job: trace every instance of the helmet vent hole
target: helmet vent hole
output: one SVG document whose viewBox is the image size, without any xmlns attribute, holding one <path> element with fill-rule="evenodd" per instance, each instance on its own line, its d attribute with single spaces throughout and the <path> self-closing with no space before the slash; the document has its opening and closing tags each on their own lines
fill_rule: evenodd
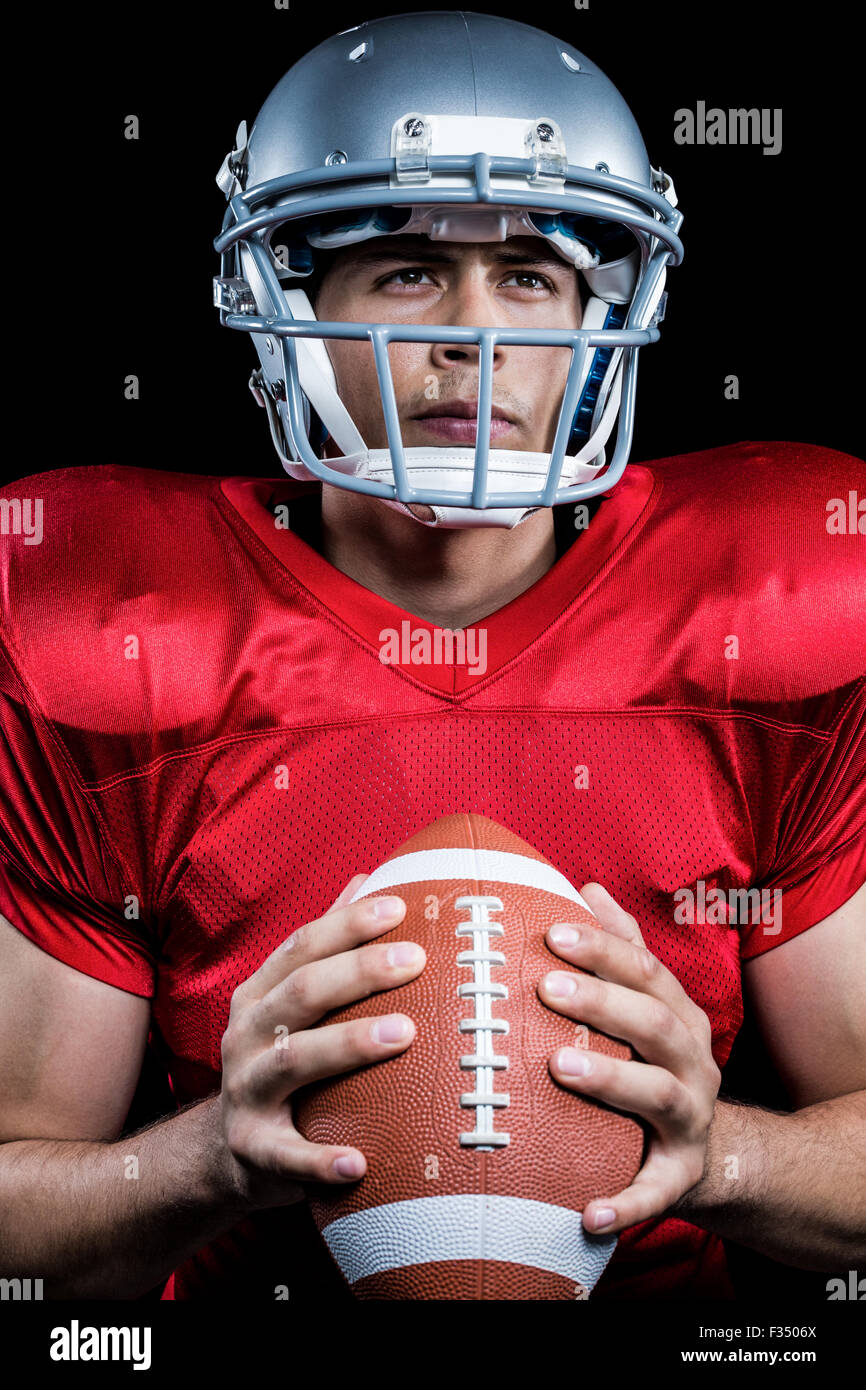
<svg viewBox="0 0 866 1390">
<path fill-rule="evenodd" d="M 560 55 L 563 62 L 569 71 L 574 72 L 580 72 L 580 64 L 574 57 L 562 50 Z"/>
<path fill-rule="evenodd" d="M 348 55 L 349 62 L 359 62 L 363 61 L 370 56 L 372 49 L 372 44 L 368 41 L 363 41 L 352 49 Z"/>
</svg>

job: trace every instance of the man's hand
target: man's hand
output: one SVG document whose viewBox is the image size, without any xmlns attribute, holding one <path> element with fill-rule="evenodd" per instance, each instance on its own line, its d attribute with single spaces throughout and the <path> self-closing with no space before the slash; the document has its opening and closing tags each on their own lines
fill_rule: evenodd
<svg viewBox="0 0 866 1390">
<path fill-rule="evenodd" d="M 557 1012 L 630 1044 L 643 1060 L 622 1060 L 574 1047 L 561 1048 L 551 1056 L 551 1073 L 561 1085 L 646 1120 L 651 1135 L 646 1161 L 628 1189 L 588 1203 L 582 1217 L 588 1231 L 612 1233 L 666 1212 L 703 1177 L 709 1129 L 722 1076 L 711 1054 L 711 1028 L 707 1016 L 688 996 L 671 972 L 646 949 L 637 923 L 600 884 L 590 883 L 579 890 L 602 928 L 581 928 L 569 923 L 555 924 L 546 935 L 551 950 L 588 975 L 553 970 L 538 983 L 541 1000 Z M 554 992 L 565 985 L 571 993 Z"/>
<path fill-rule="evenodd" d="M 289 1204 L 303 1197 L 302 1182 L 344 1183 L 355 1181 L 366 1172 L 366 1159 L 357 1149 L 310 1143 L 294 1127 L 289 1097 L 303 1085 L 395 1056 L 408 1047 L 416 1034 L 412 1020 L 403 1013 L 313 1027 L 326 1013 L 377 992 L 403 985 L 420 973 L 427 961 L 423 948 L 413 943 L 363 944 L 397 926 L 407 909 L 401 898 L 349 901 L 367 875 L 355 875 L 325 916 L 298 929 L 269 956 L 258 970 L 233 992 L 228 1026 L 222 1038 L 223 1069 L 221 1103 L 226 1166 L 232 1185 L 255 1209 Z"/>
</svg>

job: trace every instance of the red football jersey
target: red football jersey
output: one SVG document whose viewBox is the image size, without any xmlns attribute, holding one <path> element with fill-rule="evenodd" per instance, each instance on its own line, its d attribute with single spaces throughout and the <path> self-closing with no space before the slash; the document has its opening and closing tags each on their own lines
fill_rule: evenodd
<svg viewBox="0 0 866 1390">
<path fill-rule="evenodd" d="M 798 444 L 745 443 L 634 465 L 603 500 L 589 526 L 534 586 L 455 640 L 337 571 L 286 525 L 294 501 L 314 488 L 282 479 L 217 478 L 116 467 L 76 467 L 31 477 L 2 490 L 3 558 L 0 597 L 0 912 L 46 952 L 89 975 L 152 1000 L 152 1037 L 179 1106 L 220 1088 L 221 1043 L 233 991 L 293 929 L 324 912 L 354 872 L 371 870 L 410 835 L 447 812 L 474 811 L 496 820 L 536 847 L 577 887 L 596 879 L 639 921 L 646 941 L 712 1021 L 714 1056 L 724 1066 L 742 1019 L 741 961 L 785 942 L 840 907 L 866 879 L 866 614 L 862 534 L 857 534 L 857 499 L 866 493 L 866 464 L 833 450 Z M 342 1291 L 302 1206 L 256 1214 L 179 1267 L 165 1296 L 242 1296 L 288 1283 L 292 1297 Z M 721 1240 L 679 1219 L 644 1222 L 624 1234 L 593 1298 L 731 1296 Z M 735 894 L 762 889 L 759 913 Z"/>
</svg>

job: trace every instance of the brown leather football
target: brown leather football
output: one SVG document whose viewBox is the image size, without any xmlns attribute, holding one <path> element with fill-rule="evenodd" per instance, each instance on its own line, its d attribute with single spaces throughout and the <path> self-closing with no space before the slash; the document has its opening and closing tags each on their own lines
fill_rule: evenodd
<svg viewBox="0 0 866 1390">
<path fill-rule="evenodd" d="M 428 963 L 415 980 L 328 1014 L 322 1024 L 403 1011 L 414 1020 L 417 1035 L 404 1053 L 304 1088 L 293 1097 L 296 1124 L 310 1141 L 357 1147 L 368 1159 L 365 1177 L 348 1186 L 313 1185 L 307 1193 L 315 1223 L 354 1294 L 360 1299 L 572 1299 L 588 1297 L 615 1247 L 615 1237 L 584 1233 L 580 1213 L 592 1198 L 612 1195 L 630 1183 L 640 1167 L 644 1132 L 637 1121 L 563 1087 L 553 1079 L 547 1063 L 557 1047 L 573 1043 L 625 1059 L 633 1055 L 629 1046 L 577 1024 L 542 1003 L 536 985 L 548 970 L 572 968 L 545 945 L 545 931 L 558 920 L 599 927 L 578 892 L 541 854 L 501 825 L 475 813 L 449 814 L 410 838 L 367 878 L 355 899 L 397 894 L 407 902 L 406 918 L 376 941 L 413 940 L 424 946 Z"/>
</svg>

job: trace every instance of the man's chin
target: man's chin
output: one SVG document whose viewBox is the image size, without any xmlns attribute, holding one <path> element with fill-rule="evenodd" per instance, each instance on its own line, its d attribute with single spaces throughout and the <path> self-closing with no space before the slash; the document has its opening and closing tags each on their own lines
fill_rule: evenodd
<svg viewBox="0 0 866 1390">
<path fill-rule="evenodd" d="M 413 518 L 422 522 L 435 522 L 435 514 L 432 508 L 425 504 L 409 503 L 405 505 Z M 323 490 L 335 494 L 345 494 L 350 491 L 333 484 L 323 483 Z M 381 503 L 383 499 L 379 498 L 366 498 L 365 501 Z M 354 494 L 358 496 L 365 496 L 362 494 Z"/>
</svg>

